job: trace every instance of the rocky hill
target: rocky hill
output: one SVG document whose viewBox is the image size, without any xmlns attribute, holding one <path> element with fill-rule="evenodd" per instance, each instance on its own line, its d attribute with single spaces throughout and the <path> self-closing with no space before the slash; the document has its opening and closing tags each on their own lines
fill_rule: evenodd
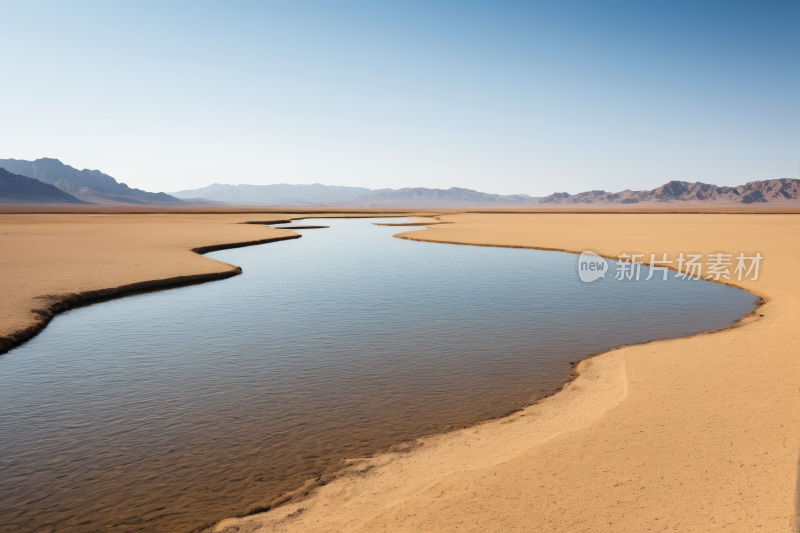
<svg viewBox="0 0 800 533">
<path fill-rule="evenodd" d="M 183 205 L 184 201 L 164 193 L 153 193 L 130 187 L 126 184 L 117 182 L 114 178 L 97 170 L 82 169 L 78 170 L 55 159 L 49 158 L 42 158 L 32 161 L 9 159 L 0 159 L 0 168 L 4 168 L 10 172 L 53 185 L 59 189 L 81 200 L 92 203 L 111 204 L 172 205 Z"/>
<path fill-rule="evenodd" d="M 0 167 L 0 204 L 86 204 L 87 202 L 82 201 L 50 184 L 47 184 L 35 179 L 14 174 Z"/>
<path fill-rule="evenodd" d="M 612 204 L 630 204 L 644 202 L 664 202 L 723 203 L 754 203 L 800 201 L 800 179 L 780 179 L 776 180 L 755 181 L 735 187 L 721 187 L 709 184 L 672 181 L 656 189 L 640 191 L 627 190 L 616 193 L 612 193 L 600 190 L 590 191 L 572 195 L 567 193 L 555 193 L 540 199 L 541 204 L 587 204 L 591 203 Z"/>
</svg>

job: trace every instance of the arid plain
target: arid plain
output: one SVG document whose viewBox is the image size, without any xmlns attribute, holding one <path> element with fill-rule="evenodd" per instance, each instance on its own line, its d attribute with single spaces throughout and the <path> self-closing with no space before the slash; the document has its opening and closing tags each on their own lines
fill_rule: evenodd
<svg viewBox="0 0 800 533">
<path fill-rule="evenodd" d="M 764 299 L 764 305 L 738 325 L 720 331 L 617 349 L 580 362 L 577 377 L 557 394 L 508 417 L 406 444 L 393 453 L 357 460 L 324 486 L 312 480 L 293 500 L 266 513 L 220 522 L 213 531 L 649 531 L 791 531 L 796 525 L 800 406 L 800 283 L 800 218 L 789 209 L 755 214 L 720 208 L 703 212 L 583 212 L 477 213 L 438 211 L 424 213 L 450 223 L 402 233 L 401 238 L 468 245 L 524 247 L 580 252 L 589 249 L 612 258 L 623 252 L 669 254 L 672 260 L 679 252 L 760 254 L 764 257 L 758 281 L 729 282 Z M 1 348 L 6 349 L 33 335 L 61 307 L 123 293 L 236 275 L 238 267 L 205 258 L 193 252 L 295 237 L 295 233 L 246 223 L 332 215 L 328 214 L 242 212 L 212 213 L 135 213 L 111 212 L 11 213 L 0 214 L 0 248 L 11 252 L 2 255 Z M 334 216 L 375 216 L 364 212 Z"/>
</svg>

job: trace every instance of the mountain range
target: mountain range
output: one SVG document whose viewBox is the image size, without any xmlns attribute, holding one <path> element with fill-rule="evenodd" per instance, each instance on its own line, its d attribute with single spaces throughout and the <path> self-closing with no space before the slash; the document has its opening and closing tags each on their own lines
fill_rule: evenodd
<svg viewBox="0 0 800 533">
<path fill-rule="evenodd" d="M 205 188 L 180 191 L 172 194 L 176 197 L 195 200 L 209 200 L 234 204 L 305 206 L 399 207 L 406 206 L 474 207 L 479 206 L 525 206 L 555 204 L 566 205 L 601 204 L 672 203 L 743 203 L 788 202 L 800 200 L 800 179 L 780 179 L 776 180 L 755 181 L 735 187 L 722 187 L 709 184 L 680 181 L 671 181 L 655 189 L 638 191 L 628 190 L 615 193 L 597 190 L 574 194 L 562 192 L 543 197 L 532 197 L 524 194 L 510 195 L 501 195 L 454 187 L 449 189 L 406 188 L 398 189 L 372 189 L 357 187 L 327 186 L 319 184 L 307 185 L 276 184 L 272 185 L 241 185 L 214 184 Z"/>
<path fill-rule="evenodd" d="M 538 200 L 542 204 L 633 204 L 643 202 L 660 202 L 664 203 L 681 202 L 704 203 L 742 203 L 746 204 L 757 203 L 795 201 L 800 199 L 800 179 L 779 179 L 750 182 L 736 187 L 722 187 L 709 184 L 680 181 L 671 181 L 655 189 L 640 191 L 627 190 L 617 193 L 612 193 L 601 190 L 590 191 L 572 195 L 565 192 L 552 194 Z"/>
<path fill-rule="evenodd" d="M 32 161 L 0 158 L 0 170 L 6 169 L 0 176 L 0 203 L 82 203 L 160 205 L 208 205 L 223 204 L 246 205 L 362 207 L 470 207 L 607 204 L 668 203 L 783 203 L 800 201 L 800 179 L 786 179 L 756 181 L 735 187 L 722 187 L 710 184 L 672 181 L 652 190 L 611 192 L 596 190 L 573 194 L 562 192 L 542 197 L 532 197 L 524 194 L 502 195 L 455 187 L 448 189 L 432 189 L 419 187 L 395 189 L 374 189 L 347 186 L 274 184 L 270 185 L 223 184 L 215 183 L 206 187 L 171 193 L 155 193 L 133 188 L 98 170 L 79 170 L 52 158 L 43 158 Z"/>
<path fill-rule="evenodd" d="M 97 170 L 91 170 L 87 169 L 79 170 L 64 164 L 57 159 L 47 158 L 41 158 L 33 161 L 10 159 L 0 159 L 0 167 L 14 174 L 38 180 L 47 184 L 53 185 L 58 189 L 84 202 L 106 204 L 174 205 L 183 205 L 184 201 L 164 193 L 153 193 L 129 187 L 124 183 L 119 183 L 112 177 Z"/>
<path fill-rule="evenodd" d="M 365 207 L 411 206 L 479 206 L 492 205 L 535 204 L 538 199 L 525 195 L 502 195 L 485 193 L 463 188 L 437 189 L 420 188 L 382 189 L 375 190 L 361 187 L 329 186 L 320 184 L 304 185 L 277 184 L 269 185 L 229 185 L 216 183 L 210 186 L 199 189 L 187 190 L 171 193 L 176 197 L 186 199 L 199 199 L 238 204 L 278 205 L 295 206 L 318 205 Z"/>
</svg>

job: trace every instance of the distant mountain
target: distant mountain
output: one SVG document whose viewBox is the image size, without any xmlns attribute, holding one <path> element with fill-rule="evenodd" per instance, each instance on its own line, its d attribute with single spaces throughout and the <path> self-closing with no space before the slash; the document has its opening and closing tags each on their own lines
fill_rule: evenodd
<svg viewBox="0 0 800 533">
<path fill-rule="evenodd" d="M 328 186 L 319 184 L 305 185 L 276 184 L 272 185 L 225 185 L 216 183 L 205 188 L 175 192 L 173 195 L 179 198 L 203 199 L 238 204 L 279 205 L 289 206 L 320 205 L 364 207 L 415 206 L 454 206 L 526 204 L 535 204 L 538 199 L 525 195 L 500 195 L 485 193 L 463 188 L 437 189 L 418 188 L 386 189 L 374 190 L 360 187 Z"/>
<path fill-rule="evenodd" d="M 60 190 L 53 185 L 44 183 L 35 179 L 11 173 L 3 168 L 0 168 L 0 204 L 51 204 L 55 203 L 84 204 L 88 203 L 78 199 L 71 195 Z"/>
<path fill-rule="evenodd" d="M 715 185 L 677 181 L 671 181 L 664 185 L 653 190 L 637 191 L 627 190 L 617 193 L 611 193 L 600 190 L 590 191 L 572 195 L 567 193 L 555 193 L 540 199 L 541 204 L 588 204 L 592 203 L 611 204 L 633 204 L 643 202 L 656 202 L 667 203 L 682 202 L 705 203 L 751 203 L 780 202 L 800 200 L 800 179 L 780 179 L 776 180 L 755 181 L 735 187 L 720 187 Z"/>
<path fill-rule="evenodd" d="M 562 192 L 543 197 L 532 197 L 524 194 L 502 195 L 455 187 L 448 189 L 411 188 L 374 190 L 362 187 L 330 186 L 317 183 L 308 185 L 277 184 L 267 185 L 235 185 L 215 183 L 205 188 L 180 191 L 172 194 L 148 192 L 132 188 L 97 170 L 78 170 L 55 159 L 44 158 L 34 161 L 0 159 L 0 166 L 9 172 L 50 184 L 67 195 L 56 201 L 67 201 L 67 197 L 91 203 L 114 203 L 156 205 L 213 205 L 220 204 L 296 206 L 369 207 L 472 207 L 599 204 L 674 203 L 740 203 L 789 202 L 800 201 L 800 179 L 787 179 L 756 181 L 735 187 L 721 187 L 709 184 L 672 181 L 652 190 L 611 192 L 597 190 L 574 194 Z M 58 198 L 50 193 L 50 198 Z"/>
<path fill-rule="evenodd" d="M 191 190 L 187 190 L 171 193 L 177 198 L 195 198 L 235 204 L 286 205 L 306 205 L 311 204 L 345 202 L 352 201 L 361 194 L 370 193 L 370 189 L 357 187 L 335 186 L 327 186 L 319 184 L 303 185 L 276 184 L 270 185 L 231 185 L 215 183 L 207 187 Z"/>
<path fill-rule="evenodd" d="M 112 177 L 97 170 L 82 169 L 78 170 L 62 163 L 58 159 L 42 158 L 34 161 L 30 161 L 10 159 L 0 159 L 0 167 L 17 174 L 38 180 L 45 183 L 53 185 L 61 190 L 87 202 L 104 204 L 115 203 L 151 205 L 184 205 L 183 201 L 164 193 L 153 193 L 129 187 L 124 183 L 119 183 Z"/>
<path fill-rule="evenodd" d="M 501 195 L 481 192 L 469 189 L 454 187 L 447 189 L 431 189 L 419 188 L 411 188 L 375 190 L 367 195 L 361 196 L 356 200 L 362 202 L 364 206 L 478 206 L 505 205 L 534 205 L 538 203 L 538 198 L 522 194 L 510 195 Z"/>
</svg>

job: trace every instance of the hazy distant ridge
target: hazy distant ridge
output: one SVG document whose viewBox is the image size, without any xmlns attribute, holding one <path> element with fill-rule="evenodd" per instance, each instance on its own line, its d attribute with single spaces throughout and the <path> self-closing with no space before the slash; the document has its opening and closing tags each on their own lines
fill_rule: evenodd
<svg viewBox="0 0 800 533">
<path fill-rule="evenodd" d="M 361 187 L 329 186 L 320 184 L 302 185 L 281 184 L 265 185 L 226 185 L 217 183 L 200 189 L 179 191 L 172 194 L 179 198 L 199 198 L 236 204 L 281 205 L 336 205 L 360 207 L 435 205 L 481 205 L 536 204 L 539 199 L 525 195 L 497 195 L 463 188 L 437 189 L 420 188 L 382 189 L 375 190 Z"/>
<path fill-rule="evenodd" d="M 393 204 L 402 205 L 482 205 L 537 204 L 539 199 L 522 194 L 510 195 L 501 195 L 481 192 L 469 189 L 454 187 L 447 189 L 431 189 L 419 188 L 388 189 L 372 191 L 369 197 L 364 199 L 374 205 L 389 205 Z"/>
<path fill-rule="evenodd" d="M 750 182 L 736 187 L 721 187 L 709 184 L 680 181 L 671 181 L 656 189 L 640 191 L 627 190 L 617 193 L 612 193 L 601 190 L 589 191 L 572 195 L 565 192 L 557 193 L 541 198 L 540 203 L 565 204 L 613 203 L 622 204 L 629 204 L 643 202 L 667 202 L 738 203 L 758 203 L 788 201 L 800 199 L 800 179 L 780 179 Z"/>
<path fill-rule="evenodd" d="M 353 200 L 361 194 L 368 193 L 371 189 L 356 187 L 334 186 L 327 186 L 319 184 L 305 185 L 274 184 L 270 185 L 232 185 L 216 183 L 204 188 L 176 192 L 172 195 L 179 198 L 198 198 L 235 204 L 276 204 L 289 205 L 318 203 L 345 202 Z"/>
</svg>

